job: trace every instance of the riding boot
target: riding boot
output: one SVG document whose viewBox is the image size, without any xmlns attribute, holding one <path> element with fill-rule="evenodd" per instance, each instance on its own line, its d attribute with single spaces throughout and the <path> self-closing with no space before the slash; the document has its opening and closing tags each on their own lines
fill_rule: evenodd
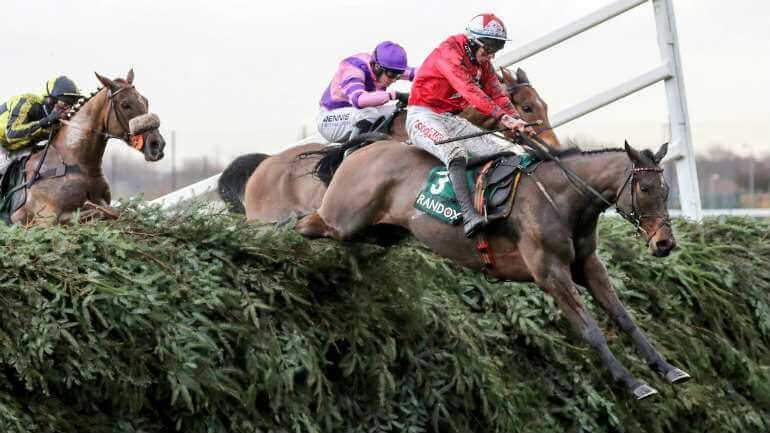
<svg viewBox="0 0 770 433">
<path fill-rule="evenodd" d="M 350 142 L 355 138 L 360 135 L 371 131 L 374 123 L 364 119 L 357 122 L 353 127 L 347 140 L 345 145 Z M 360 145 L 356 145 L 346 149 L 343 155 L 343 159 L 349 156 L 349 155 L 360 147 Z"/>
<path fill-rule="evenodd" d="M 448 168 L 449 178 L 455 192 L 456 197 L 460 205 L 464 223 L 464 233 L 466 237 L 470 238 L 480 229 L 486 224 L 485 219 L 477 213 L 473 204 L 471 193 L 468 187 L 466 175 L 466 163 L 464 159 L 455 159 L 449 163 Z"/>
<path fill-rule="evenodd" d="M 351 132 L 347 140 L 349 142 L 358 136 L 365 133 L 370 132 L 374 124 L 368 120 L 364 120 L 357 121 L 352 128 Z"/>
</svg>

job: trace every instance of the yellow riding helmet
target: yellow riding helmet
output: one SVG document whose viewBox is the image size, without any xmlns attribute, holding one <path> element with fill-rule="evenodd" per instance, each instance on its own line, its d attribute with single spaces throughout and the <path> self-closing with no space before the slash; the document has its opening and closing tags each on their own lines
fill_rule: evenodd
<svg viewBox="0 0 770 433">
<path fill-rule="evenodd" d="M 47 81 L 43 96 L 50 96 L 56 98 L 63 96 L 70 96 L 79 98 L 81 95 L 77 86 L 72 80 L 65 76 L 57 76 Z"/>
</svg>

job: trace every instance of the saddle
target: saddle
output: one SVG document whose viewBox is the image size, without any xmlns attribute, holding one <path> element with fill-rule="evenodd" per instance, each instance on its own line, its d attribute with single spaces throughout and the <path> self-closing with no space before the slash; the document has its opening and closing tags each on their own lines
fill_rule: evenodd
<svg viewBox="0 0 770 433">
<path fill-rule="evenodd" d="M 1 174 L 0 183 L 0 217 L 6 224 L 11 225 L 11 216 L 26 203 L 27 187 L 19 187 L 26 181 L 25 176 L 25 167 L 30 155 L 28 154 L 14 159 L 5 167 L 5 172 Z"/>
</svg>

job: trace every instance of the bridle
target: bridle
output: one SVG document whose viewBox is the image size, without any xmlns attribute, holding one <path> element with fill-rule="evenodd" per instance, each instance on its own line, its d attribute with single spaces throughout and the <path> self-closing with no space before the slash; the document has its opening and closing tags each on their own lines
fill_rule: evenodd
<svg viewBox="0 0 770 433">
<path fill-rule="evenodd" d="M 633 225 L 639 233 L 646 237 L 646 245 L 647 247 L 659 230 L 665 226 L 670 227 L 671 223 L 670 216 L 663 214 L 644 214 L 639 209 L 636 194 L 637 174 L 643 172 L 654 172 L 662 175 L 663 169 L 659 167 L 637 167 L 634 163 L 625 181 L 612 201 L 608 200 L 602 194 L 592 187 L 573 171 L 564 165 L 560 159 L 551 152 L 550 146 L 537 136 L 529 137 L 518 133 L 517 137 L 539 154 L 544 155 L 546 159 L 554 161 L 583 196 L 594 196 L 604 203 L 608 207 L 615 206 L 617 214 Z M 642 227 L 643 220 L 649 218 L 661 218 L 661 224 L 654 232 L 650 233 Z M 630 196 L 631 207 L 627 210 L 618 205 L 624 191 L 630 183 Z"/>
<path fill-rule="evenodd" d="M 665 226 L 670 228 L 671 222 L 671 218 L 667 215 L 660 213 L 653 213 L 644 214 L 639 210 L 636 197 L 637 173 L 648 172 L 659 173 L 662 177 L 663 168 L 655 167 L 637 167 L 633 165 L 623 185 L 614 198 L 614 203 L 617 213 L 626 220 L 633 224 L 639 233 L 646 237 L 646 245 L 648 246 L 651 241 L 660 229 Z M 651 234 L 641 226 L 642 220 L 648 218 L 661 218 L 661 223 L 657 229 Z M 619 205 L 620 198 L 625 189 L 630 184 L 630 192 L 630 209 L 627 211 Z M 601 198 L 607 203 L 608 203 L 602 196 Z"/>
<path fill-rule="evenodd" d="M 108 102 L 109 100 L 108 110 L 103 128 L 104 132 L 101 134 L 107 138 L 113 138 L 122 140 L 141 152 L 144 145 L 144 140 L 142 139 L 136 140 L 137 135 L 132 135 L 130 129 L 128 121 L 125 119 L 125 115 L 115 105 L 115 96 L 126 89 L 134 89 L 134 85 L 127 85 L 114 92 L 110 89 L 107 89 L 108 93 Z M 108 133 L 110 116 L 113 112 L 119 125 L 125 132 L 121 135 L 115 135 Z M 145 101 L 146 105 L 146 98 L 142 97 Z"/>
</svg>

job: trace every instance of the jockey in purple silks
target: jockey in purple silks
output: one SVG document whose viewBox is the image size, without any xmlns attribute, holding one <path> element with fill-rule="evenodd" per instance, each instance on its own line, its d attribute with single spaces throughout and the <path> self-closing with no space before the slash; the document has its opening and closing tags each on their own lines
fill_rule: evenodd
<svg viewBox="0 0 770 433">
<path fill-rule="evenodd" d="M 413 80 L 416 72 L 414 68 L 408 66 L 406 51 L 399 45 L 389 40 L 377 45 L 373 53 L 364 53 L 356 54 L 343 60 L 320 100 L 320 110 L 317 120 L 319 134 L 330 142 L 345 142 L 362 133 L 369 132 L 377 121 L 392 114 L 396 106 L 388 102 L 395 100 L 402 100 L 405 106 L 409 94 L 392 91 L 387 91 L 387 87 L 399 79 Z"/>
</svg>

